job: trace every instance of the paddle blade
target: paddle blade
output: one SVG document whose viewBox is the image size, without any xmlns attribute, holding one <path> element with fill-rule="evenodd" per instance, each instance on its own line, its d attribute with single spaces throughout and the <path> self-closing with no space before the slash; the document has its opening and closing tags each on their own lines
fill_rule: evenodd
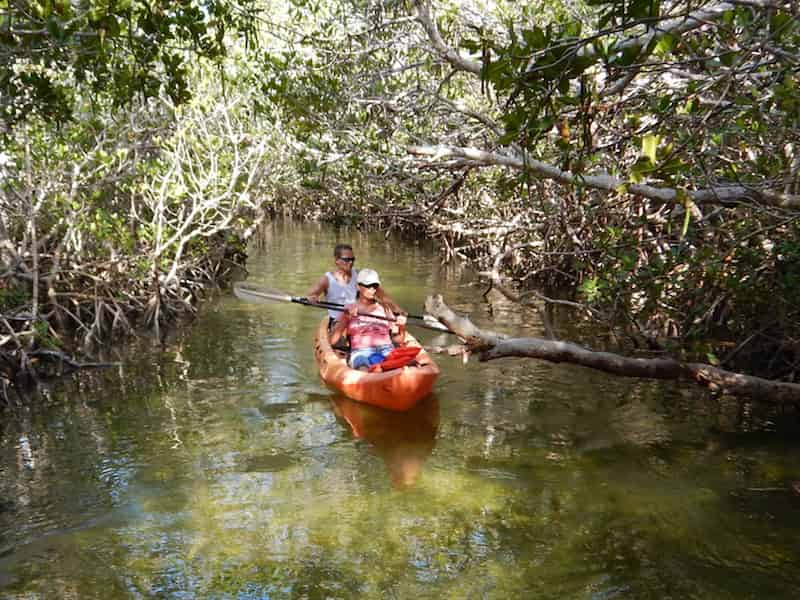
<svg viewBox="0 0 800 600">
<path fill-rule="evenodd" d="M 259 288 L 254 288 L 238 282 L 234 284 L 233 292 L 235 296 L 240 299 L 251 302 L 260 303 L 291 302 L 296 301 L 291 295 L 278 291 Z"/>
</svg>

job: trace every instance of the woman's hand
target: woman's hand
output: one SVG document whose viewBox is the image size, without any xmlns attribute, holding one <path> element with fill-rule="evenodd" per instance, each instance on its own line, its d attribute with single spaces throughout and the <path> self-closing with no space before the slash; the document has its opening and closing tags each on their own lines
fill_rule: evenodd
<svg viewBox="0 0 800 600">
<path fill-rule="evenodd" d="M 346 312 L 352 319 L 352 317 L 356 317 L 358 314 L 358 304 L 356 303 L 351 303 L 353 304 L 349 304 L 344 307 L 344 312 Z"/>
<path fill-rule="evenodd" d="M 395 344 L 402 345 L 405 343 L 405 334 L 407 318 L 406 314 L 400 313 L 395 316 L 395 322 L 391 328 L 392 337 Z"/>
</svg>

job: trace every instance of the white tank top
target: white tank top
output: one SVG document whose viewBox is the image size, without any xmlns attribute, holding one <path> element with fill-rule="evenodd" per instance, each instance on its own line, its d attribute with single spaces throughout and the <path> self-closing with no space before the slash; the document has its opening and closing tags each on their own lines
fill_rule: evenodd
<svg viewBox="0 0 800 600">
<path fill-rule="evenodd" d="M 341 283 L 331 272 L 326 272 L 325 275 L 328 280 L 328 286 L 325 301 L 343 305 L 355 302 L 357 293 L 357 269 L 352 269 L 350 281 L 346 284 Z M 343 311 L 330 309 L 327 311 L 332 318 L 337 320 Z"/>
</svg>

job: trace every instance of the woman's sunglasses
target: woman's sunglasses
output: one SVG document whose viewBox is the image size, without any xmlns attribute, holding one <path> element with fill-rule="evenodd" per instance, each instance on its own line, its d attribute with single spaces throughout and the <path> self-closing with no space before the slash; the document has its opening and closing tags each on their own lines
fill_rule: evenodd
<svg viewBox="0 0 800 600">
<path fill-rule="evenodd" d="M 380 284 L 378 283 L 373 283 L 369 284 L 358 284 L 361 286 L 366 288 L 377 289 L 379 288 Z"/>
<path fill-rule="evenodd" d="M 353 263 L 355 261 L 355 257 L 339 257 L 339 260 L 349 263 Z"/>
</svg>

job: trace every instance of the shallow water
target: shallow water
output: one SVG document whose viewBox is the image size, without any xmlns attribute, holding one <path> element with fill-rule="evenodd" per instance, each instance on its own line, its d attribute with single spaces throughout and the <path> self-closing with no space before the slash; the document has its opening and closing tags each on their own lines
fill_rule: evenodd
<svg viewBox="0 0 800 600">
<path fill-rule="evenodd" d="M 798 415 L 710 397 L 701 390 L 671 383 L 620 379 L 572 366 L 517 359 L 462 365 L 458 358 L 436 357 L 443 370 L 434 395 L 406 414 L 386 413 L 339 397 L 320 384 L 311 352 L 311 338 L 322 311 L 290 304 L 256 305 L 226 295 L 207 304 L 199 319 L 164 351 L 139 349 L 126 355 L 122 367 L 52 386 L 32 408 L 2 414 L 0 437 L 0 598 L 512 598 L 800 598 L 800 501 L 786 487 L 800 476 Z M 518 335 L 542 335 L 538 317 L 490 295 L 491 306 L 469 272 L 441 264 L 431 247 L 314 226 L 275 224 L 251 255 L 249 283 L 300 295 L 331 264 L 331 248 L 340 238 L 354 244 L 358 266 L 377 268 L 389 292 L 411 312 L 420 312 L 426 294 L 443 293 L 449 305 L 482 326 Z M 593 343 L 566 312 L 555 317 L 559 332 Z M 425 344 L 453 341 L 427 330 L 414 330 Z"/>
</svg>

